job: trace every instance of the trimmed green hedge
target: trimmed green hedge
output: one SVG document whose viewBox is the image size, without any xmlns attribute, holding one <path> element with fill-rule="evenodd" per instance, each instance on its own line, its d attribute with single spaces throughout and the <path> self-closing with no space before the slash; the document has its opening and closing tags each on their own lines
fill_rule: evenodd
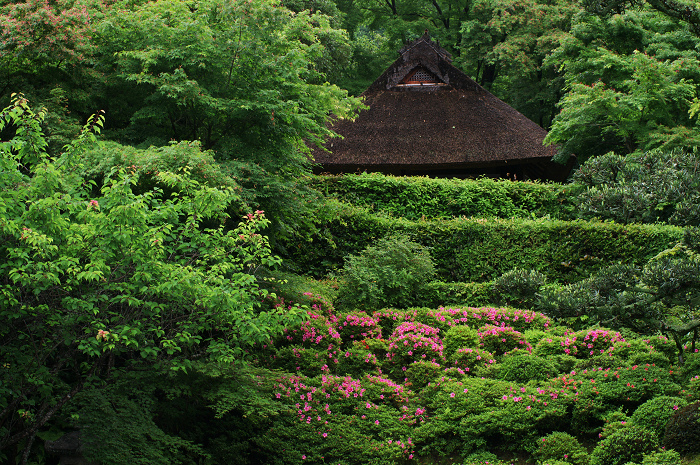
<svg viewBox="0 0 700 465">
<path fill-rule="evenodd" d="M 587 277 L 599 269 L 619 262 L 637 264 L 643 264 L 656 254 L 682 238 L 683 231 L 680 227 L 653 225 L 625 225 L 604 222 L 547 220 L 463 218 L 419 221 L 382 217 L 367 210 L 336 202 L 329 201 L 317 219 L 321 231 L 313 239 L 313 245 L 302 240 L 285 243 L 288 263 L 293 263 L 299 272 L 314 274 L 318 276 L 342 269 L 344 258 L 352 254 L 357 254 L 384 236 L 400 234 L 431 248 L 431 253 L 436 265 L 439 280 L 450 282 L 483 282 L 490 281 L 515 268 L 540 271 L 550 282 L 571 283 Z"/>
<path fill-rule="evenodd" d="M 314 187 L 327 195 L 355 205 L 364 206 L 388 213 L 393 216 L 413 220 L 470 216 L 501 218 L 527 218 L 548 216 L 561 219 L 571 219 L 575 217 L 571 186 L 526 182 L 515 182 L 482 178 L 478 180 L 438 179 L 423 177 L 401 177 L 389 176 L 378 173 L 365 173 L 334 176 L 314 176 Z"/>
<path fill-rule="evenodd" d="M 492 305 L 497 297 L 492 283 L 467 283 L 455 282 L 447 283 L 438 281 L 434 281 L 427 284 L 421 294 L 421 298 L 417 305 L 435 308 L 442 306 L 462 306 L 467 305 L 476 307 Z"/>
</svg>

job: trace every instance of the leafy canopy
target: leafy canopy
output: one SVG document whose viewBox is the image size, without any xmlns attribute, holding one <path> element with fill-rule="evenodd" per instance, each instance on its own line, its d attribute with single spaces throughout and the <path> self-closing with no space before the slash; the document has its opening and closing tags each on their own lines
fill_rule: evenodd
<svg viewBox="0 0 700 465">
<path fill-rule="evenodd" d="M 13 105 L 0 113 L 0 129 L 13 125 L 17 136 L 0 146 L 0 289 L 0 358 L 3 362 L 0 381 L 0 449 L 22 443 L 27 454 L 39 429 L 76 393 L 96 386 L 124 371 L 157 367 L 186 370 L 194 359 L 228 364 L 243 361 L 246 348 L 280 333 L 285 326 L 303 320 L 303 312 L 295 306 L 283 310 L 263 306 L 266 295 L 254 273 L 260 267 L 275 267 L 281 260 L 271 254 L 267 238 L 258 232 L 268 224 L 262 211 L 249 214 L 236 226 L 224 212 L 228 204 L 238 199 L 232 187 L 208 187 L 189 178 L 188 171 L 157 173 L 156 180 L 169 188 L 169 195 L 158 188 L 135 194 L 138 176 L 122 169 L 106 180 L 98 193 L 72 169 L 81 162 L 81 152 L 95 144 L 93 132 L 98 132 L 104 123 L 101 116 L 91 119 L 81 135 L 57 158 L 49 159 L 40 126 L 44 112 L 34 113 L 22 96 L 16 96 Z"/>
</svg>

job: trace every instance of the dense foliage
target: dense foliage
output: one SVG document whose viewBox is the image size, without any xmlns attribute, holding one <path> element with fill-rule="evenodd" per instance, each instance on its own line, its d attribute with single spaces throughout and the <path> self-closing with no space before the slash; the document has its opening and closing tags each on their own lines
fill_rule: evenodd
<svg viewBox="0 0 700 465">
<path fill-rule="evenodd" d="M 483 463 L 676 465 L 698 453 L 700 254 L 697 168 L 700 11 L 687 0 L 470 0 L 288 0 L 10 0 L 0 4 L 0 108 L 0 200 L 0 463 L 55 463 L 42 441 L 79 433 L 87 460 L 105 464 L 400 464 Z M 326 126 L 334 118 L 352 118 L 362 103 L 357 96 L 394 60 L 397 49 L 427 30 L 476 81 L 545 128 L 564 156 L 575 153 L 582 167 L 567 186 L 474 180 L 407 179 L 373 174 L 312 178 L 308 147 L 333 135 Z"/>
<path fill-rule="evenodd" d="M 422 177 L 399 177 L 373 173 L 364 173 L 357 175 L 319 176 L 314 179 L 316 188 L 328 196 L 337 198 L 343 202 L 371 208 L 375 211 L 412 220 L 461 217 L 527 218 L 548 216 L 568 220 L 574 217 L 571 188 L 562 185 L 526 182 L 515 183 L 487 178 L 477 180 L 441 179 Z"/>
<path fill-rule="evenodd" d="M 581 221 L 566 221 L 543 218 L 529 219 L 467 218 L 406 220 L 373 213 L 367 209 L 330 201 L 318 210 L 316 217 L 320 232 L 312 236 L 314 247 L 310 248 L 302 237 L 286 243 L 287 257 L 300 270 L 322 275 L 342 268 L 344 257 L 358 253 L 381 238 L 393 235 L 404 235 L 430 249 L 439 279 L 449 282 L 479 282 L 490 281 L 515 268 L 539 271 L 552 281 L 567 283 L 576 282 L 613 263 L 621 262 L 640 265 L 682 238 L 683 230 L 673 226 L 624 224 Z"/>
<path fill-rule="evenodd" d="M 105 382 L 121 373 L 157 367 L 186 370 L 194 360 L 230 363 L 244 358 L 244 350 L 257 342 L 264 342 L 304 316 L 296 307 L 281 309 L 263 305 L 267 292 L 260 287 L 254 272 L 260 267 L 275 267 L 280 259 L 272 255 L 267 238 L 259 233 L 268 224 L 262 211 L 249 214 L 238 224 L 222 211 L 238 198 L 231 187 L 208 187 L 189 178 L 187 167 L 178 173 L 160 172 L 155 176 L 169 191 L 157 189 L 135 194 L 140 179 L 134 172 L 116 171 L 96 193 L 93 184 L 71 171 L 79 166 L 84 148 L 95 143 L 93 133 L 102 127 L 101 117 L 92 118 L 78 139 L 57 158 L 49 158 L 40 128 L 43 113 L 35 114 L 20 95 L 11 106 L 0 113 L 0 128 L 14 124 L 17 136 L 0 146 L 3 175 L 0 182 L 0 313 L 3 323 L 0 333 L 0 352 L 3 363 L 0 387 L 0 449 L 18 446 L 25 463 L 38 433 L 66 403 L 80 392 L 102 388 Z"/>
</svg>

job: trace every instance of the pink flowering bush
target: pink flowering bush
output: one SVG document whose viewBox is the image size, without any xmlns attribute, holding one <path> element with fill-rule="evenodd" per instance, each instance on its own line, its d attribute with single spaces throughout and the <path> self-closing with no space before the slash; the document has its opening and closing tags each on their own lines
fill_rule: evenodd
<svg viewBox="0 0 700 465">
<path fill-rule="evenodd" d="M 605 329 L 594 329 L 592 330 L 583 330 L 575 333 L 572 342 L 578 340 L 577 353 L 575 354 L 582 358 L 599 354 L 603 354 L 607 350 L 614 346 L 615 342 L 623 342 L 625 341 L 619 332 Z"/>
<path fill-rule="evenodd" d="M 381 330 L 376 319 L 368 315 L 364 312 L 353 312 L 339 315 L 336 323 L 336 327 L 344 344 L 349 345 L 354 342 L 369 338 L 381 338 Z"/>
<path fill-rule="evenodd" d="M 315 376 L 320 373 L 326 372 L 327 373 L 335 372 L 338 361 L 336 357 L 337 351 L 331 350 L 330 352 L 324 348 L 309 348 L 295 345 L 279 348 L 273 356 L 269 360 L 268 366 L 286 371 L 292 373 L 298 372 L 308 376 Z"/>
<path fill-rule="evenodd" d="M 298 326 L 285 329 L 281 341 L 282 344 L 287 343 L 302 345 L 305 347 L 325 347 L 331 344 L 338 348 L 341 343 L 341 339 L 336 327 L 336 317 L 333 315 L 325 316 L 312 310 L 308 311 L 309 319 L 303 322 Z"/>
<path fill-rule="evenodd" d="M 399 325 L 394 331 L 389 339 L 389 351 L 387 354 L 387 360 L 391 361 L 393 367 L 392 374 L 396 379 L 405 379 L 401 375 L 414 360 L 421 360 L 442 363 L 443 357 L 443 350 L 442 341 L 439 335 L 439 329 L 417 322 L 406 322 Z"/>
<path fill-rule="evenodd" d="M 549 429 L 565 423 L 567 408 L 566 404 L 552 400 L 550 390 L 489 379 L 470 377 L 462 378 L 440 378 L 431 384 L 421 393 L 427 404 L 430 421 L 420 425 L 416 434 L 417 446 L 423 446 L 426 452 L 456 452 L 466 455 L 484 447 L 494 441 L 501 441 L 514 449 L 526 448 L 535 442 L 537 429 L 532 427 L 537 424 Z"/>
<path fill-rule="evenodd" d="M 521 333 L 508 326 L 500 326 L 486 325 L 479 328 L 477 334 L 480 338 L 479 347 L 494 354 L 495 356 L 499 356 L 516 349 L 528 350 L 528 352 L 532 351 L 532 347 L 530 343 L 526 341 Z"/>
<path fill-rule="evenodd" d="M 463 348 L 457 350 L 453 356 L 449 360 L 457 367 L 461 369 L 464 373 L 475 374 L 479 374 L 482 369 L 490 366 L 496 363 L 495 356 L 491 353 L 481 349 Z"/>
<path fill-rule="evenodd" d="M 296 419 L 283 428 L 272 431 L 295 452 L 307 457 L 294 463 L 412 463 L 433 455 L 461 457 L 462 463 L 487 463 L 473 455 L 494 449 L 532 453 L 539 464 L 586 464 L 589 457 L 571 434 L 589 434 L 601 441 L 638 422 L 623 413 L 650 420 L 658 415 L 646 411 L 656 404 L 649 400 L 673 395 L 687 403 L 700 389 L 700 374 L 682 387 L 677 383 L 686 372 L 670 366 L 667 356 L 657 349 L 664 344 L 664 339 L 623 338 L 615 331 L 598 328 L 575 332 L 565 327 L 554 327 L 545 316 L 506 309 L 419 308 L 403 310 L 385 309 L 371 313 L 317 314 L 290 334 L 301 341 L 276 353 L 268 347 L 255 353 L 260 361 L 266 356 L 278 357 L 275 366 L 302 374 L 276 399 L 294 410 Z M 365 444 L 369 450 L 358 450 L 357 446 L 344 443 L 345 439 Z M 318 343 L 312 342 L 321 332 L 319 328 L 332 329 Z M 526 335 L 538 343 L 534 350 Z M 295 364 L 303 359 L 308 367 Z M 513 321 L 522 332 L 509 325 Z M 309 442 L 301 448 L 300 440 Z"/>
<path fill-rule="evenodd" d="M 436 320 L 449 326 L 460 325 L 467 325 L 475 327 L 479 327 L 488 324 L 498 326 L 509 326 L 518 331 L 523 331 L 527 329 L 537 329 L 545 331 L 553 326 L 552 321 L 542 313 L 529 310 L 506 308 L 483 307 L 479 308 L 466 307 L 462 308 L 447 308 L 441 307 L 436 310 L 427 312 L 425 318 L 427 319 L 431 318 Z"/>
<path fill-rule="evenodd" d="M 537 342 L 535 349 L 535 354 L 543 356 L 562 354 L 570 355 L 579 358 L 586 358 L 601 355 L 609 354 L 616 342 L 625 342 L 620 333 L 609 330 L 601 329 L 594 329 L 592 330 L 585 330 L 577 332 L 569 331 L 560 336 L 548 336 Z"/>
<path fill-rule="evenodd" d="M 457 323 L 454 318 L 455 312 L 441 307 L 437 309 L 423 307 L 415 309 L 416 313 L 416 320 L 427 325 L 440 329 L 441 332 L 446 332 L 449 328 Z"/>
<path fill-rule="evenodd" d="M 381 330 L 381 334 L 390 335 L 399 324 L 416 320 L 417 311 L 414 309 L 406 309 L 400 310 L 389 308 L 377 310 L 372 313 L 372 316 Z"/>
<path fill-rule="evenodd" d="M 681 387 L 674 382 L 672 370 L 652 365 L 646 366 L 633 365 L 624 367 L 587 369 L 552 379 L 550 383 L 557 391 L 559 396 L 565 396 L 574 400 L 572 415 L 572 426 L 582 432 L 596 432 L 609 412 L 622 408 L 631 409 L 654 397 L 678 394 Z"/>
<path fill-rule="evenodd" d="M 364 341 L 354 341 L 351 346 L 343 349 L 339 352 L 337 357 L 338 363 L 336 369 L 336 373 L 340 375 L 349 375 L 359 379 L 366 374 L 377 374 L 380 370 L 380 361 L 375 353 L 370 349 L 368 344 Z"/>
</svg>

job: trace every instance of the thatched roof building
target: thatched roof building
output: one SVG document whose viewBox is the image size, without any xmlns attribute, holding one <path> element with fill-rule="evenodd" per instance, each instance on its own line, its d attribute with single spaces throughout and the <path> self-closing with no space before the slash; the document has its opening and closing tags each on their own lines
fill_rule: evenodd
<svg viewBox="0 0 700 465">
<path fill-rule="evenodd" d="M 331 128 L 343 137 L 331 139 L 324 146 L 329 150 L 314 149 L 315 162 L 321 165 L 319 171 L 332 173 L 364 171 L 376 171 L 400 175 L 425 175 L 445 177 L 468 177 L 481 175 L 527 179 L 564 180 L 571 169 L 550 161 L 557 149 L 542 145 L 545 130 L 487 91 L 451 64 L 451 55 L 430 39 L 428 32 L 399 51 L 400 57 L 362 94 L 369 109 L 361 112 L 355 121 L 339 120 Z"/>
</svg>

